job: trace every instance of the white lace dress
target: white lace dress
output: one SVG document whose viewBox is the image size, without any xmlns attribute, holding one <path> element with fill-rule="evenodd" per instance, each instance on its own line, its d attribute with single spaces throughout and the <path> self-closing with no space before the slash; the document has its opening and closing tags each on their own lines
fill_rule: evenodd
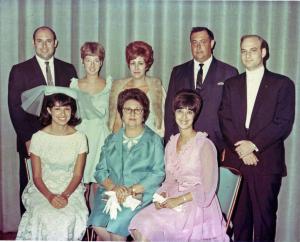
<svg viewBox="0 0 300 242">
<path fill-rule="evenodd" d="M 23 215 L 18 229 L 17 240 L 81 240 L 85 232 L 88 213 L 84 196 L 84 187 L 81 183 L 68 199 L 68 204 L 65 208 L 59 209 L 54 208 L 35 186 L 31 179 L 23 192 L 22 199 L 26 211 Z M 42 177 L 44 182 L 50 191 L 54 193 L 59 194 L 63 192 L 72 178 L 75 163 L 78 155 L 87 151 L 87 143 L 85 135 L 78 131 L 71 135 L 61 136 L 52 135 L 42 131 L 39 131 L 32 136 L 30 148 L 30 152 L 40 157 L 42 169 Z"/>
</svg>

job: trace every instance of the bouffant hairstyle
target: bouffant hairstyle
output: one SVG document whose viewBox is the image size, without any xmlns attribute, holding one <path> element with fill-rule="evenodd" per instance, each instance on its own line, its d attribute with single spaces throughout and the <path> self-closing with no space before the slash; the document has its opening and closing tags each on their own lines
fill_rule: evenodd
<svg viewBox="0 0 300 242">
<path fill-rule="evenodd" d="M 174 114 L 177 109 L 187 108 L 195 113 L 194 121 L 196 120 L 201 110 L 202 102 L 202 100 L 200 96 L 196 91 L 189 89 L 184 89 L 178 92 L 177 92 L 173 100 L 173 104 L 172 109 L 173 107 L 173 112 Z"/>
<path fill-rule="evenodd" d="M 143 57 L 146 65 L 146 70 L 148 71 L 153 63 L 154 60 L 153 55 L 153 50 L 151 46 L 147 43 L 142 41 L 136 41 L 129 43 L 126 48 L 126 61 L 129 68 L 130 62 L 130 61 L 138 57 L 139 56 Z"/>
<path fill-rule="evenodd" d="M 144 92 L 137 88 L 131 88 L 123 91 L 118 95 L 117 108 L 118 111 L 122 119 L 123 115 L 123 108 L 126 101 L 130 100 L 134 100 L 140 103 L 140 104 L 143 108 L 143 123 L 145 123 L 149 115 L 150 110 L 149 109 L 149 100 L 147 96 Z"/>
<path fill-rule="evenodd" d="M 71 108 L 71 117 L 69 121 L 68 120 L 68 125 L 74 126 L 78 125 L 81 121 L 81 119 L 76 117 L 77 108 L 75 99 L 67 95 L 61 93 L 57 93 L 47 96 L 45 96 L 42 109 L 40 116 L 40 120 L 42 124 L 44 127 L 52 123 L 52 117 L 47 110 L 47 108 L 52 108 L 56 105 L 54 104 L 58 104 L 61 106 L 70 106 Z"/>
<path fill-rule="evenodd" d="M 98 56 L 100 61 L 104 62 L 103 61 L 105 57 L 105 50 L 103 46 L 100 43 L 96 42 L 85 42 L 81 47 L 80 49 L 81 53 L 81 59 L 83 60 L 86 56 L 90 55 L 94 56 Z"/>
</svg>

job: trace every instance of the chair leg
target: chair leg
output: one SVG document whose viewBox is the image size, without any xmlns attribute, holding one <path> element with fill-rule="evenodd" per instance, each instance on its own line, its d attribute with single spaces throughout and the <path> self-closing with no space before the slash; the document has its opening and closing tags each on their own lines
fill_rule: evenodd
<svg viewBox="0 0 300 242">
<path fill-rule="evenodd" d="M 92 227 L 88 227 L 86 230 L 86 235 L 87 241 L 95 241 L 96 239 L 95 233 Z"/>
</svg>

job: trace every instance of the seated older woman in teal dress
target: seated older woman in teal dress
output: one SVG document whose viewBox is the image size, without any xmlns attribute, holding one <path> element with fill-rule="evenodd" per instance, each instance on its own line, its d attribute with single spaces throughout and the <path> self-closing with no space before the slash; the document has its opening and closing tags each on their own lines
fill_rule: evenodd
<svg viewBox="0 0 300 242">
<path fill-rule="evenodd" d="M 106 140 L 101 153 L 100 160 L 96 168 L 95 177 L 100 186 L 97 191 L 94 203 L 94 207 L 88 221 L 88 225 L 92 225 L 100 240 L 125 240 L 129 233 L 128 226 L 133 216 L 152 201 L 152 197 L 155 192 L 163 181 L 165 175 L 164 168 L 164 150 L 161 138 L 145 125 L 147 119 L 149 114 L 149 100 L 144 92 L 136 88 L 127 89 L 119 94 L 118 99 L 117 108 L 124 125 L 116 134 L 111 134 Z M 114 191 L 122 209 L 118 214 L 116 219 L 112 219 L 109 214 L 103 212 L 106 205 L 105 196 L 105 191 Z M 142 203 L 133 211 L 121 205 L 129 195 L 138 196 Z"/>
</svg>

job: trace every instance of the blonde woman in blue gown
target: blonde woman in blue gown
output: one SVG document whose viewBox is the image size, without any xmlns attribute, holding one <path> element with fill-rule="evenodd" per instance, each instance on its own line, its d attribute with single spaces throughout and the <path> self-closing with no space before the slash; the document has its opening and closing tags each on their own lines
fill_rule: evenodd
<svg viewBox="0 0 300 242">
<path fill-rule="evenodd" d="M 106 137 L 108 136 L 110 132 L 108 128 L 108 118 L 109 96 L 112 84 L 112 78 L 109 76 L 106 80 L 100 76 L 100 72 L 105 56 L 105 51 L 102 45 L 96 42 L 85 42 L 81 48 L 81 55 L 82 61 L 85 71 L 85 76 L 80 79 L 73 78 L 71 81 L 70 87 L 78 90 L 80 113 L 81 111 L 82 122 L 76 128 L 87 135 L 89 151 L 84 172 L 83 182 L 86 184 L 91 184 L 91 187 L 87 185 L 87 189 L 96 190 L 96 181 L 94 177 L 95 168 L 99 160 L 102 146 Z"/>
</svg>

